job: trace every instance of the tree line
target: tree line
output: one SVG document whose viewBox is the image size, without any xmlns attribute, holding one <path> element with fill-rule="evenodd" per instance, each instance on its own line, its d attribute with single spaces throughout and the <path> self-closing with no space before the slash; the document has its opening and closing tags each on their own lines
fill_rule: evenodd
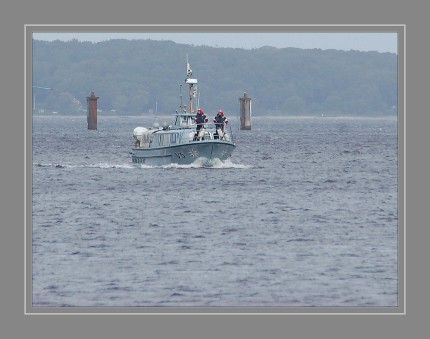
<svg viewBox="0 0 430 339">
<path fill-rule="evenodd" d="M 33 40 L 32 57 L 33 106 L 35 114 L 57 111 L 61 114 L 86 114 L 86 98 L 93 90 L 98 97 L 98 108 L 105 114 L 131 115 L 135 114 L 158 113 L 172 114 L 178 108 L 182 99 L 185 104 L 188 94 L 184 81 L 186 74 L 187 55 L 195 78 L 199 81 L 196 100 L 209 113 L 221 108 L 234 115 L 239 111 L 239 99 L 245 91 L 252 99 L 252 111 L 254 115 L 387 115 L 395 115 L 397 111 L 397 54 L 387 53 L 310 49 L 263 47 L 249 50 L 238 48 L 222 48 L 181 44 L 168 41 L 118 39 L 95 43 L 73 40 L 65 42 L 57 40 L 50 42 Z M 39 87 L 55 88 L 55 91 L 45 90 Z"/>
</svg>

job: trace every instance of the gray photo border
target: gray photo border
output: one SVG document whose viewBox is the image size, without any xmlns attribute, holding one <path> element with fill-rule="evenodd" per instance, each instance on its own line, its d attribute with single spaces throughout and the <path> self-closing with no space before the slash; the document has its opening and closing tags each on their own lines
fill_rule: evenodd
<svg viewBox="0 0 430 339">
<path fill-rule="evenodd" d="M 25 140 L 26 157 L 25 170 L 26 196 L 25 259 L 25 314 L 32 314 L 157 314 L 258 314 L 262 315 L 293 314 L 405 314 L 405 261 L 406 257 L 405 252 L 405 193 L 404 189 L 405 177 L 405 41 L 406 29 L 405 25 L 25 25 L 25 94 L 26 98 L 25 129 L 27 138 Z M 31 254 L 32 232 L 31 167 L 32 150 L 31 137 L 31 109 L 32 39 L 32 34 L 37 32 L 385 32 L 396 33 L 398 38 L 398 157 L 399 161 L 398 172 L 398 305 L 394 307 L 33 307 L 31 300 L 32 293 L 31 286 L 32 279 L 31 268 L 32 258 Z"/>
<path fill-rule="evenodd" d="M 428 101 L 427 89 L 430 77 L 428 63 L 430 56 L 428 41 L 430 3 L 419 0 L 402 1 L 398 0 L 305 0 L 250 2 L 243 0 L 221 0 L 209 2 L 162 0 L 152 1 L 124 0 L 77 0 L 65 2 L 55 2 L 51 0 L 5 0 L 0 11 L 0 40 L 3 47 L 0 62 L 0 115 L 1 183 L 0 206 L 0 261 L 2 274 L 0 288 L 0 333 L 4 338 L 65 339 L 88 338 L 96 339 L 125 338 L 236 338 L 315 338 L 328 339 L 347 338 L 351 339 L 374 338 L 384 339 L 421 338 L 428 330 L 428 286 L 430 281 L 428 268 L 430 230 L 427 215 L 429 196 L 428 171 L 430 167 L 428 155 L 430 116 L 427 111 Z M 404 92 L 407 99 L 404 104 L 404 124 L 398 131 L 404 138 L 403 145 L 405 164 L 399 167 L 399 186 L 403 187 L 404 207 L 403 215 L 398 215 L 405 223 L 404 244 L 404 264 L 408 255 L 408 268 L 403 282 L 406 295 L 404 308 L 405 314 L 333 315 L 326 314 L 280 315 L 225 315 L 221 314 L 207 315 L 162 314 L 152 315 L 76 314 L 26 314 L 25 293 L 25 216 L 24 155 L 24 101 L 25 77 L 24 70 L 25 24 L 164 24 L 184 22 L 238 24 L 323 24 L 401 24 L 407 27 L 408 38 L 405 56 Z"/>
</svg>

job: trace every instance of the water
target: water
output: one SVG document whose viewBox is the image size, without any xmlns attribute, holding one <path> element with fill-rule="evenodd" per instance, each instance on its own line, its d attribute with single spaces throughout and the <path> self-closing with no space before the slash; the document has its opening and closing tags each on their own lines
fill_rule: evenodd
<svg viewBox="0 0 430 339">
<path fill-rule="evenodd" d="M 397 118 L 253 118 L 252 131 L 239 131 L 237 120 L 230 117 L 237 147 L 231 160 L 207 165 L 149 167 L 133 165 L 129 154 L 132 144 L 132 130 L 139 125 L 151 125 L 155 120 L 149 117 L 99 117 L 97 132 L 87 130 L 86 117 L 53 117 L 33 117 L 33 225 L 32 306 L 381 306 L 397 306 L 398 283 L 397 278 Z"/>
</svg>

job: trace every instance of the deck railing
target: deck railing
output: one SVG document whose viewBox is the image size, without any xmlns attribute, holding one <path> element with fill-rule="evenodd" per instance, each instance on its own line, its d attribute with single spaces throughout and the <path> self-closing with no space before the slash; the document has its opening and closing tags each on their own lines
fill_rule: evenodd
<svg viewBox="0 0 430 339">
<path fill-rule="evenodd" d="M 217 132 L 217 125 L 220 125 L 215 123 L 211 123 L 207 122 L 209 123 L 204 123 L 202 124 L 205 131 L 205 135 L 204 135 L 203 139 L 216 140 L 222 140 L 234 142 L 234 140 L 231 125 L 227 123 L 228 124 L 224 124 L 224 134 L 225 135 L 220 138 Z M 200 140 L 199 137 L 198 140 Z"/>
</svg>

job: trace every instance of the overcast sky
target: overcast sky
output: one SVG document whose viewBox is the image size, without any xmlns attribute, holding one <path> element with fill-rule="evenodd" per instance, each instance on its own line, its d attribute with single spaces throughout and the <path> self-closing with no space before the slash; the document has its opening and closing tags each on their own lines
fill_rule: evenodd
<svg viewBox="0 0 430 339">
<path fill-rule="evenodd" d="M 57 39 L 67 41 L 74 39 L 82 41 L 98 42 L 113 39 L 136 39 L 169 40 L 179 43 L 195 45 L 202 45 L 218 47 L 229 47 L 249 49 L 264 46 L 271 46 L 280 48 L 291 47 L 310 49 L 316 48 L 321 49 L 327 49 L 369 51 L 388 52 L 397 53 L 397 33 L 383 33 L 377 32 L 361 33 L 350 32 L 340 33 L 302 33 L 288 32 L 258 33 L 251 32 L 249 33 L 223 33 L 219 32 L 209 33 L 201 33 L 197 32 L 189 33 L 181 33 L 177 32 L 165 33 L 152 32 L 150 33 L 111 33 L 105 32 L 101 33 L 91 32 L 87 33 L 81 32 L 74 33 L 70 32 L 64 33 L 44 32 L 42 33 L 33 33 L 33 39 L 39 40 L 52 41 Z"/>
</svg>

